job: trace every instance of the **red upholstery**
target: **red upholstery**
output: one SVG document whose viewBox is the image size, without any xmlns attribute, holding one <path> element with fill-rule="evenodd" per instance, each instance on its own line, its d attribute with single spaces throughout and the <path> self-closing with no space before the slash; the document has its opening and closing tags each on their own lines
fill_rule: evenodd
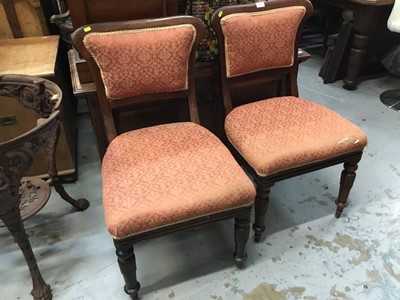
<svg viewBox="0 0 400 300">
<path fill-rule="evenodd" d="M 322 106 L 309 101 L 290 96 L 269 99 L 236 107 L 227 117 L 225 123 L 225 130 L 230 141 L 257 173 L 261 176 L 266 176 L 274 173 L 309 164 L 341 155 L 362 150 L 367 145 L 367 137 L 361 129 L 336 113 Z"/>
<path fill-rule="evenodd" d="M 100 70 L 108 99 L 115 100 L 144 94 L 173 91 L 188 89 L 188 62 L 187 58 L 192 48 L 196 33 L 192 25 L 186 24 L 167 27 L 97 33 L 90 33 L 85 36 L 83 41 L 85 46 L 96 62 Z"/>
<path fill-rule="evenodd" d="M 121 135 L 114 139 L 109 146 L 103 160 L 102 172 L 103 182 L 103 202 L 107 227 L 111 235 L 116 239 L 120 239 L 154 229 L 200 217 L 232 209 L 251 205 L 255 194 L 255 189 L 251 181 L 237 163 L 228 150 L 218 139 L 206 129 L 194 123 L 174 123 L 176 124 L 161 125 L 133 131 Z"/>
<path fill-rule="evenodd" d="M 297 29 L 305 13 L 305 8 L 301 6 L 292 6 L 294 7 L 283 8 L 251 13 L 245 13 L 231 14 L 221 19 L 221 26 L 225 38 L 226 60 L 226 72 L 228 78 L 253 72 L 267 69 L 292 66 L 294 61 L 294 42 L 296 37 Z M 264 30 L 264 28 L 269 28 L 269 30 Z"/>
</svg>

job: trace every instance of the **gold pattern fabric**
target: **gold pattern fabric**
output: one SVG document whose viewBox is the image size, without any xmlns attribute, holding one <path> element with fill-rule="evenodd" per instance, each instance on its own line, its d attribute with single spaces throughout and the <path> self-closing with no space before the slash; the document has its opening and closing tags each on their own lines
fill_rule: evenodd
<svg viewBox="0 0 400 300">
<path fill-rule="evenodd" d="M 292 66 L 294 62 L 294 47 L 297 30 L 302 19 L 305 13 L 305 8 L 301 6 L 292 6 L 294 7 L 276 9 L 258 12 L 230 14 L 222 18 L 220 22 L 225 40 L 226 70 L 228 78 L 267 69 Z"/>
<path fill-rule="evenodd" d="M 114 238 L 119 239 L 169 225 L 212 214 L 250 205 L 255 197 L 255 189 L 253 184 L 221 141 L 206 129 L 194 123 L 183 122 L 151 127 L 128 132 L 116 137 L 110 144 L 104 157 L 102 167 L 103 189 L 103 201 L 106 224 L 109 232 Z"/>
<path fill-rule="evenodd" d="M 367 145 L 367 137 L 361 129 L 336 113 L 322 106 L 300 98 L 289 96 L 268 99 L 240 106 L 234 109 L 227 117 L 225 123 L 225 129 L 229 140 L 260 176 L 266 176 L 278 172 L 349 153 L 362 150 Z"/>
<path fill-rule="evenodd" d="M 156 28 L 98 33 L 94 32 L 86 35 L 84 39 L 84 44 L 95 60 L 100 70 L 107 96 L 110 100 L 114 100 L 151 93 L 174 91 L 187 89 L 188 63 L 187 57 L 191 50 L 195 39 L 196 32 L 194 27 L 189 24 Z"/>
</svg>

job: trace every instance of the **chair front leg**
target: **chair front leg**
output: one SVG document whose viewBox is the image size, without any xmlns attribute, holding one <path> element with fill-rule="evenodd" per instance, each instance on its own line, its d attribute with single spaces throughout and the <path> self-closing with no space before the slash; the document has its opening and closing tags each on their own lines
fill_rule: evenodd
<svg viewBox="0 0 400 300">
<path fill-rule="evenodd" d="M 356 161 L 350 162 L 345 162 L 344 165 L 344 169 L 341 174 L 340 186 L 338 198 L 335 202 L 337 206 L 337 211 L 336 209 L 335 217 L 338 218 L 340 217 L 342 213 L 344 208 L 347 207 L 348 203 L 349 202 L 347 202 L 350 191 L 353 185 L 354 181 L 356 177 L 356 171 L 358 168 L 358 163 L 361 158 Z"/>
<path fill-rule="evenodd" d="M 244 267 L 244 263 L 247 259 L 246 244 L 249 238 L 250 228 L 251 211 L 251 207 L 249 207 L 248 210 L 239 216 L 235 217 L 234 235 L 235 245 L 234 260 L 235 258 L 236 266 L 240 269 Z"/>
<path fill-rule="evenodd" d="M 118 240 L 114 240 L 114 244 L 116 249 L 116 253 L 118 258 L 118 262 L 120 270 L 124 278 L 125 284 L 124 289 L 127 294 L 130 295 L 131 299 L 138 300 L 138 293 L 140 289 L 140 284 L 137 280 L 136 272 L 137 268 L 136 266 L 136 262 L 133 245 L 128 246 L 120 244 Z"/>
<path fill-rule="evenodd" d="M 255 237 L 254 238 L 255 242 L 259 242 L 263 233 L 265 230 L 265 219 L 268 208 L 270 189 L 275 184 L 270 182 L 266 183 L 259 182 L 258 180 L 257 185 L 257 192 L 255 200 L 255 221 L 253 225 L 253 229 L 255 233 Z"/>
</svg>

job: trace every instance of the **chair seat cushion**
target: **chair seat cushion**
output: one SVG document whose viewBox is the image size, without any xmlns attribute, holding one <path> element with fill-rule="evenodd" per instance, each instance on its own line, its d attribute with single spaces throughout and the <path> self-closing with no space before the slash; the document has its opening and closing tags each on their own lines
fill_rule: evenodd
<svg viewBox="0 0 400 300">
<path fill-rule="evenodd" d="M 267 176 L 278 172 L 324 160 L 346 154 L 362 150 L 367 145 L 367 137 L 361 129 L 336 113 L 322 106 L 300 98 L 289 96 L 268 99 L 236 107 L 227 117 L 225 121 L 225 129 L 229 140 L 255 171 L 261 176 Z"/>
<path fill-rule="evenodd" d="M 253 183 L 236 162 L 226 147 L 211 133 L 206 129 L 194 123 L 186 122 L 156 126 L 128 132 L 116 137 L 110 144 L 104 157 L 102 167 L 103 193 L 103 202 L 105 214 L 105 221 L 109 232 L 117 240 L 155 229 L 201 217 L 246 206 L 250 206 L 255 196 L 255 189 Z"/>
</svg>

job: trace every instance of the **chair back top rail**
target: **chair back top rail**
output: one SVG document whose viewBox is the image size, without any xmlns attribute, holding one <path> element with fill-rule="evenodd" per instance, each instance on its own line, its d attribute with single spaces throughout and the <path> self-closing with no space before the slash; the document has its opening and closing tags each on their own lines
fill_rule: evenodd
<svg viewBox="0 0 400 300">
<path fill-rule="evenodd" d="M 98 95 L 100 110 L 107 137 L 108 143 L 117 136 L 113 113 L 115 109 L 121 110 L 127 107 L 143 103 L 153 103 L 173 98 L 186 98 L 188 102 L 191 121 L 199 123 L 195 93 L 194 67 L 195 59 L 195 52 L 198 44 L 204 36 L 205 26 L 201 20 L 191 16 L 176 16 L 164 18 L 89 24 L 77 29 L 71 36 L 74 47 L 87 62 L 93 75 Z M 127 72 L 130 77 L 146 81 L 145 75 L 153 76 L 153 80 L 160 79 L 164 82 L 168 80 L 168 72 L 153 72 L 159 63 L 161 70 L 166 70 L 165 66 L 171 61 L 168 57 L 172 57 L 174 61 L 178 56 L 186 66 L 186 85 L 178 89 L 162 90 L 146 93 L 135 91 L 137 82 L 124 82 L 125 86 L 121 88 L 122 83 L 114 80 L 113 85 L 109 84 L 108 78 L 121 75 L 109 70 L 114 65 L 118 64 L 124 68 L 123 72 Z M 147 39 L 148 33 L 139 38 L 142 45 L 150 44 L 148 53 L 143 53 L 143 48 L 135 49 L 137 34 L 144 31 L 158 34 L 158 36 L 163 36 L 162 30 L 177 30 L 183 26 L 190 27 L 192 37 L 187 49 L 180 46 L 182 39 L 181 35 L 171 33 L 171 37 L 168 41 L 168 45 L 156 45 L 151 37 Z M 95 45 L 89 46 L 89 41 L 97 39 L 98 43 L 104 43 L 97 38 L 110 36 L 124 33 L 125 43 L 120 45 L 123 55 L 109 55 L 114 62 L 108 65 L 107 58 L 102 58 L 103 63 L 99 62 L 102 53 L 96 56 L 93 51 L 101 47 L 105 48 L 104 53 L 110 51 L 114 53 L 120 51 L 116 47 L 114 42 L 108 45 Z M 162 48 L 166 50 L 162 53 L 167 57 L 161 57 L 157 54 L 157 62 L 153 63 L 154 51 L 158 51 Z M 112 91 L 120 88 L 128 91 L 124 96 L 116 95 Z M 141 62 L 137 59 L 139 52 L 144 61 L 153 55 L 153 59 L 148 60 L 148 64 Z M 152 81 L 145 83 L 156 86 L 158 82 Z M 177 68 L 182 67 L 174 65 L 168 70 Z M 134 50 L 125 51 L 132 46 Z M 153 71 L 146 73 L 151 67 Z M 104 73 L 112 73 L 107 77 Z M 128 60 L 132 63 L 124 63 Z M 135 92 L 130 94 L 131 90 Z M 124 51 L 123 47 L 127 47 Z"/>
<path fill-rule="evenodd" d="M 261 2 L 244 5 L 238 5 L 222 7 L 215 11 L 211 19 L 211 24 L 217 35 L 221 68 L 221 76 L 224 106 L 227 115 L 233 108 L 229 91 L 233 88 L 273 81 L 279 81 L 285 95 L 298 96 L 297 80 L 298 64 L 298 46 L 302 28 L 304 23 L 312 14 L 312 4 L 307 0 L 273 0 L 275 1 Z"/>
</svg>

